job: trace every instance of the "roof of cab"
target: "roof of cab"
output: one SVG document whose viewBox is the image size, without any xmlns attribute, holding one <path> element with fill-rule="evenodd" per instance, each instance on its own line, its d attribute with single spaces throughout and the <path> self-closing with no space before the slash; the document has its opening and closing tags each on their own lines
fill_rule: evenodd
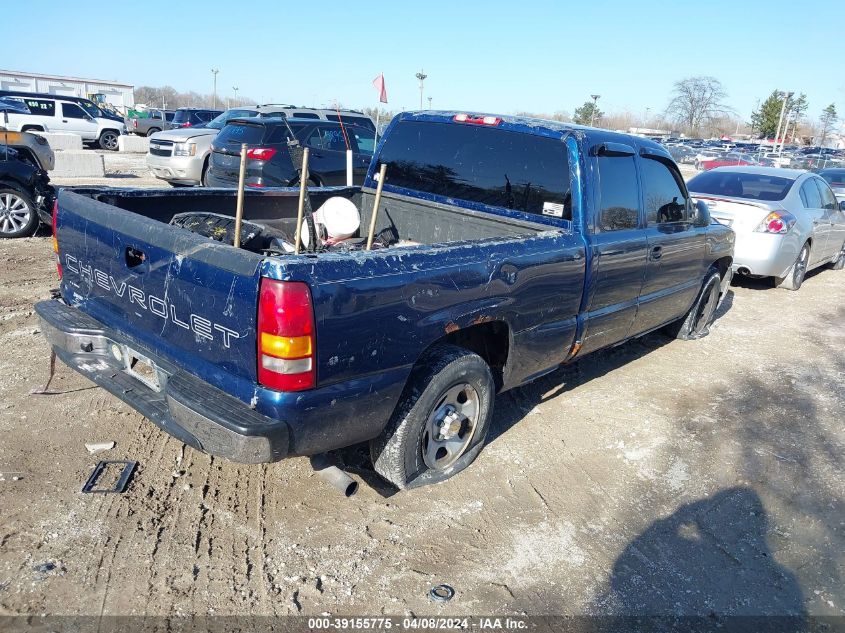
<svg viewBox="0 0 845 633">
<path fill-rule="evenodd" d="M 597 140 L 622 142 L 639 148 L 646 147 L 650 148 L 661 154 L 668 156 L 668 151 L 661 145 L 647 138 L 579 124 L 513 115 L 507 115 L 469 111 L 411 111 L 398 114 L 399 120 L 422 121 L 452 123 L 456 115 L 463 114 L 468 115 L 474 118 L 481 117 L 496 117 L 502 120 L 498 128 L 517 132 L 556 137 L 562 137 L 569 133 L 574 133 L 580 137 L 593 137 Z"/>
</svg>

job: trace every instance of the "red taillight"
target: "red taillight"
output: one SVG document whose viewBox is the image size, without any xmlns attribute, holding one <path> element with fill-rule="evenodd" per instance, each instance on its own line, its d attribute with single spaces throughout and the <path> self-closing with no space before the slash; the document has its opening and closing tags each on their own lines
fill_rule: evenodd
<svg viewBox="0 0 845 633">
<path fill-rule="evenodd" d="M 314 317 L 309 287 L 303 282 L 286 282 L 262 278 L 259 296 L 257 336 L 258 364 L 258 382 L 262 385 L 280 391 L 299 391 L 313 388 L 316 384 Z"/>
<path fill-rule="evenodd" d="M 797 221 L 794 215 L 784 211 L 782 212 L 773 212 L 769 213 L 757 228 L 756 232 L 779 234 L 784 234 L 788 232 Z"/>
<path fill-rule="evenodd" d="M 247 158 L 251 159 L 260 160 L 270 160 L 277 152 L 277 150 L 272 148 L 251 148 L 247 150 Z"/>
<path fill-rule="evenodd" d="M 261 183 L 246 183 L 246 186 L 252 188 L 266 188 L 266 185 Z"/>
<path fill-rule="evenodd" d="M 138 127 L 138 123 L 137 119 L 133 119 L 133 127 L 136 128 Z"/>
<path fill-rule="evenodd" d="M 59 254 L 59 249 L 57 237 L 57 224 L 58 204 L 58 200 L 56 199 L 53 204 L 52 217 L 52 247 L 55 255 L 57 271 L 59 279 L 60 281 L 62 278 L 63 272 Z"/>
<path fill-rule="evenodd" d="M 502 120 L 500 117 L 490 116 L 473 117 L 473 116 L 466 114 L 458 114 L 453 117 L 453 121 L 457 122 L 475 124 L 488 125 L 495 126 L 501 124 Z"/>
</svg>

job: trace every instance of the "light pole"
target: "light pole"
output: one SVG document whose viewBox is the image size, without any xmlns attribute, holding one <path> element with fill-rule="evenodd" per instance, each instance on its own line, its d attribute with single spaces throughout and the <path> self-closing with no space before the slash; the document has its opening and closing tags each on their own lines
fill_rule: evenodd
<svg viewBox="0 0 845 633">
<path fill-rule="evenodd" d="M 593 127 L 595 119 L 595 116 L 597 108 L 597 101 L 600 96 L 601 95 L 594 94 L 590 95 L 593 100 L 593 108 L 591 112 L 590 127 Z"/>
<path fill-rule="evenodd" d="M 239 89 L 237 86 L 233 86 L 232 88 L 234 92 L 234 98 L 235 106 L 238 106 L 239 104 L 238 100 L 237 99 L 237 94 Z"/>
<path fill-rule="evenodd" d="M 778 146 L 778 139 L 780 138 L 781 130 L 781 125 L 782 125 L 787 103 L 791 97 L 795 93 L 791 92 L 782 92 L 779 94 L 783 95 L 783 101 L 778 123 L 777 128 L 775 139 L 775 145 Z"/>
<path fill-rule="evenodd" d="M 429 106 L 429 110 L 433 109 L 432 108 L 432 97 L 429 96 L 428 98 Z"/>
<path fill-rule="evenodd" d="M 649 123 L 649 117 L 650 107 L 646 107 L 645 110 L 645 125 L 646 129 L 648 129 Z"/>
<path fill-rule="evenodd" d="M 420 84 L 419 88 L 420 90 L 420 110 L 424 109 L 423 108 L 424 80 L 428 77 L 421 68 L 421 71 L 414 76 L 419 80 Z"/>
<path fill-rule="evenodd" d="M 217 102 L 216 104 L 217 96 L 216 88 L 217 80 L 217 74 L 219 73 L 219 69 L 212 68 L 211 70 L 213 77 L 213 108 L 217 109 L 216 108 Z"/>
</svg>

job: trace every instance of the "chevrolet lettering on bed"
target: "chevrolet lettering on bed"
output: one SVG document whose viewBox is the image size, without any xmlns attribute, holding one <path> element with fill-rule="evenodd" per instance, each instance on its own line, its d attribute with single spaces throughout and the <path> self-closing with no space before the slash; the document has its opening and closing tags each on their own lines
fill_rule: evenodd
<svg viewBox="0 0 845 633">
<path fill-rule="evenodd" d="M 399 489 L 443 481 L 468 467 L 481 451 L 491 425 L 495 395 L 531 381 L 588 354 L 658 329 L 687 341 L 706 336 L 731 277 L 734 232 L 710 219 L 706 204 L 694 204 L 668 151 L 647 139 L 565 123 L 479 113 L 427 111 L 397 115 L 386 129 L 362 187 L 310 187 L 302 232 L 297 229 L 299 189 L 249 189 L 244 193 L 242 245 L 231 245 L 237 193 L 223 189 L 148 190 L 85 188 L 61 191 L 54 214 L 54 245 L 61 276 L 60 297 L 36 304 L 44 334 L 59 358 L 193 448 L 243 463 L 263 463 L 293 456 L 319 456 L 328 451 L 367 441 L 375 471 Z M 289 152 L 295 166 L 299 155 L 295 144 L 274 151 Z M 258 134 L 247 151 L 266 153 Z"/>
<path fill-rule="evenodd" d="M 73 255 L 65 254 L 64 270 L 74 273 L 90 287 L 94 284 L 106 291 L 111 292 L 119 298 L 126 298 L 129 304 L 135 305 L 147 311 L 152 315 L 170 322 L 176 326 L 192 331 L 197 337 L 213 340 L 220 340 L 224 348 L 229 348 L 232 340 L 241 338 L 238 332 L 197 314 L 184 312 L 180 320 L 176 305 L 151 294 L 147 295 L 143 290 L 122 280 L 118 283 L 113 276 L 88 264 L 81 263 Z M 67 282 L 77 287 L 72 280 Z"/>
</svg>

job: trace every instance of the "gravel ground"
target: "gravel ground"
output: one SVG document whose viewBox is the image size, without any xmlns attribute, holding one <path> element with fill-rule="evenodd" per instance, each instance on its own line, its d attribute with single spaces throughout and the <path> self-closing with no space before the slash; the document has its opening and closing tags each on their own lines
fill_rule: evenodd
<svg viewBox="0 0 845 633">
<path fill-rule="evenodd" d="M 811 274 L 797 294 L 746 281 L 733 287 L 708 338 L 688 343 L 654 334 L 593 356 L 498 398 L 488 445 L 471 468 L 442 485 L 395 494 L 368 469 L 360 446 L 337 455 L 363 484 L 357 496 L 346 500 L 313 475 L 305 458 L 261 466 L 236 465 L 186 448 L 112 396 L 60 364 L 52 387 L 59 395 L 29 395 L 47 379 L 49 354 L 31 306 L 57 284 L 47 236 L 0 243 L 0 614 L 443 614 L 742 614 L 781 613 L 845 615 L 845 433 L 843 429 L 845 357 L 845 272 L 826 270 Z M 125 495 L 84 495 L 79 490 L 98 459 L 134 459 L 141 464 Z M 456 588 L 456 598 L 442 606 L 427 599 L 428 588 L 445 581 Z M 114 449 L 92 457 L 85 442 L 116 441 Z"/>
</svg>

